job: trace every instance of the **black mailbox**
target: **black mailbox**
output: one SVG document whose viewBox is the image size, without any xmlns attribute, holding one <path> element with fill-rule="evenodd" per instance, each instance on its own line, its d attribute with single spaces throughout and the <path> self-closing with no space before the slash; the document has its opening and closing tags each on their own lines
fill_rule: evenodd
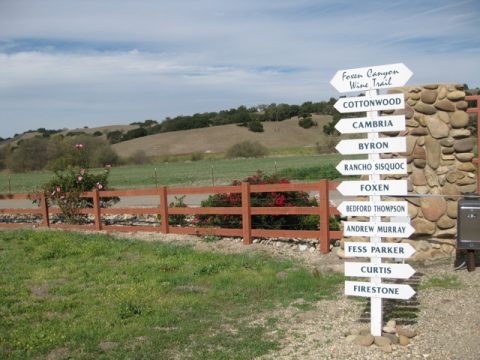
<svg viewBox="0 0 480 360">
<path fill-rule="evenodd" d="M 480 198 L 467 198 L 458 201 L 457 230 L 457 249 L 462 250 L 480 250 Z"/>
</svg>

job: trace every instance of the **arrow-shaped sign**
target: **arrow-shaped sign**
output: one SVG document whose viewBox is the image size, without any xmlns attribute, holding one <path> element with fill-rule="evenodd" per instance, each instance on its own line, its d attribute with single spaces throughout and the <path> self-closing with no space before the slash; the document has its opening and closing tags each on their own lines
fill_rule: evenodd
<svg viewBox="0 0 480 360">
<path fill-rule="evenodd" d="M 393 115 L 391 116 L 383 116 L 372 119 L 366 117 L 360 118 L 342 118 L 336 123 L 335 128 L 342 134 L 364 133 L 377 132 L 388 132 L 401 131 L 405 130 L 405 115 Z"/>
<path fill-rule="evenodd" d="M 408 264 L 397 264 L 389 263 L 373 264 L 369 262 L 344 262 L 345 276 L 364 277 L 379 277 L 383 278 L 406 279 L 410 278 L 416 271 Z"/>
<path fill-rule="evenodd" d="M 401 216 L 408 217 L 408 202 L 404 201 L 389 201 L 377 202 L 355 201 L 343 201 L 337 208 L 343 216 L 397 216 L 397 217 Z"/>
<path fill-rule="evenodd" d="M 403 94 L 388 94 L 386 95 L 380 95 L 372 97 L 368 96 L 342 98 L 338 99 L 334 106 L 340 113 L 360 112 L 369 111 L 374 111 L 389 110 L 402 109 L 405 107 Z"/>
<path fill-rule="evenodd" d="M 396 258 L 403 259 L 408 258 L 415 253 L 415 249 L 411 245 L 407 243 L 378 243 L 378 244 L 367 242 L 344 242 L 345 257 L 371 257 L 392 258 Z"/>
<path fill-rule="evenodd" d="M 407 238 L 414 233 L 415 229 L 408 223 L 384 222 L 368 222 L 348 221 L 344 221 L 343 224 L 344 225 L 343 234 L 345 236 L 371 236 L 384 237 Z"/>
<path fill-rule="evenodd" d="M 350 154 L 364 154 L 383 153 L 406 152 L 406 137 L 389 137 L 387 138 L 380 138 L 371 140 L 369 139 L 352 139 L 342 140 L 337 144 L 336 148 L 340 153 L 345 155 Z"/>
<path fill-rule="evenodd" d="M 341 174 L 346 175 L 360 175 L 383 174 L 407 174 L 407 160 L 402 158 L 403 159 L 390 159 L 368 160 L 343 160 L 338 164 L 336 168 Z"/>
<path fill-rule="evenodd" d="M 403 63 L 398 63 L 396 64 L 392 64 L 359 68 L 340 70 L 337 72 L 330 82 L 339 92 L 344 92 L 363 91 L 368 90 L 403 86 L 413 74 Z"/>
<path fill-rule="evenodd" d="M 382 283 L 376 284 L 367 282 L 345 281 L 345 295 L 357 296 L 370 297 L 382 298 L 399 299 L 410 299 L 415 293 L 412 287 L 408 285 L 388 284 Z"/>
<path fill-rule="evenodd" d="M 362 196 L 385 195 L 407 195 L 408 190 L 407 185 L 407 180 L 381 180 L 377 181 L 345 181 L 341 182 L 337 189 L 342 195 L 347 196 Z"/>
</svg>

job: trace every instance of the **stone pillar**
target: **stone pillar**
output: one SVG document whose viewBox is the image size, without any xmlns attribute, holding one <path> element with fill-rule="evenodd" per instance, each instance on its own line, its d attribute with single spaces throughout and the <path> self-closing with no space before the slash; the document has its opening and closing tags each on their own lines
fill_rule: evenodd
<svg viewBox="0 0 480 360">
<path fill-rule="evenodd" d="M 408 197 L 411 224 L 417 230 L 410 240 L 397 240 L 411 243 L 417 250 L 415 257 L 419 260 L 436 257 L 453 253 L 455 249 L 456 234 L 457 202 L 460 195 L 476 191 L 476 180 L 475 167 L 472 162 L 473 156 L 474 140 L 468 127 L 469 117 L 466 112 L 467 106 L 463 85 L 443 84 L 432 84 L 395 89 L 391 92 L 404 92 L 406 104 L 405 109 L 389 113 L 406 115 L 406 130 L 396 134 L 389 133 L 388 136 L 407 136 L 407 151 L 403 154 L 385 154 L 384 158 L 406 157 L 408 164 L 408 176 L 409 192 L 426 196 L 422 197 Z M 392 179 L 401 179 L 407 176 L 389 176 Z"/>
</svg>

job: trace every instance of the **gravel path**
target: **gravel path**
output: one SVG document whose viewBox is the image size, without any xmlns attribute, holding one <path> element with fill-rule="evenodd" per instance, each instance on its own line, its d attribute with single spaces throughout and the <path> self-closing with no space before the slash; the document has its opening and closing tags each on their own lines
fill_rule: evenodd
<svg viewBox="0 0 480 360">
<path fill-rule="evenodd" d="M 337 300 L 323 300 L 316 303 L 310 311 L 300 310 L 295 306 L 279 309 L 265 316 L 276 316 L 279 320 L 278 327 L 286 333 L 280 351 L 261 358 L 262 360 L 293 359 L 305 360 L 314 359 L 391 359 L 480 360 L 480 268 L 472 272 L 453 270 L 453 259 L 445 259 L 426 264 L 411 264 L 417 271 L 416 278 L 418 283 L 432 283 L 436 279 L 454 278 L 459 285 L 456 289 L 443 286 L 432 286 L 419 290 L 412 303 L 417 316 L 413 323 L 404 326 L 418 333 L 407 346 L 393 345 L 388 353 L 375 345 L 367 347 L 350 342 L 347 336 L 354 330 L 369 330 L 368 306 L 365 299 L 342 296 L 343 288 Z M 314 271 L 343 271 L 343 261 L 332 253 L 325 255 L 300 251 L 296 248 L 258 244 L 243 246 L 239 240 L 227 239 L 207 243 L 194 236 L 166 236 L 159 234 L 141 233 L 139 234 L 118 234 L 124 237 L 135 237 L 149 241 L 169 241 L 173 240 L 191 244 L 199 250 L 209 250 L 233 253 L 242 252 L 266 251 L 280 257 L 292 257 L 300 260 Z"/>
</svg>

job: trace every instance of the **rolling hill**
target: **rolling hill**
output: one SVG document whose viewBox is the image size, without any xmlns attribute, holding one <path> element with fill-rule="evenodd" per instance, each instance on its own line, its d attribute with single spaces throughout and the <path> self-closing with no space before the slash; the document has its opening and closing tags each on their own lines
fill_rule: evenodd
<svg viewBox="0 0 480 360">
<path fill-rule="evenodd" d="M 268 148 L 311 147 L 323 137 L 322 126 L 331 121 L 332 117 L 328 115 L 313 115 L 313 119 L 317 122 L 318 126 L 308 129 L 300 128 L 297 117 L 278 122 L 263 122 L 264 133 L 255 133 L 250 131 L 245 127 L 241 127 L 235 124 L 188 130 L 170 132 L 151 135 L 122 142 L 112 145 L 116 152 L 122 157 L 128 157 L 140 150 L 144 151 L 147 156 L 159 156 L 188 154 L 198 152 L 207 152 L 216 153 L 226 151 L 232 144 L 247 140 L 258 141 Z"/>
</svg>

